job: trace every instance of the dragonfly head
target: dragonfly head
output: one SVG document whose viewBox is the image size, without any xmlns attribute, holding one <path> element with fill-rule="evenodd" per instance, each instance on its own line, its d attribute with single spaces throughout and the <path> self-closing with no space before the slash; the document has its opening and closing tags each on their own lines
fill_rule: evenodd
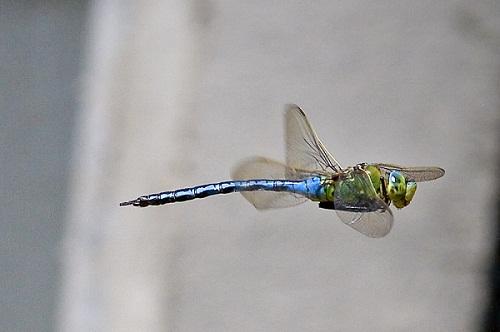
<svg viewBox="0 0 500 332">
<path fill-rule="evenodd" d="M 387 194 L 389 198 L 397 208 L 402 208 L 409 205 L 417 189 L 417 185 L 415 181 L 410 179 L 405 178 L 405 176 L 397 171 L 391 171 L 388 178 L 387 189 Z"/>
</svg>

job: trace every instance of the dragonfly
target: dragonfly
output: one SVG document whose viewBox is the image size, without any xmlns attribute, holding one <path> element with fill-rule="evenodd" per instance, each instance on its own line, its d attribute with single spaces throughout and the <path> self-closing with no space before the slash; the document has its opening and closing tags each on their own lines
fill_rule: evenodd
<svg viewBox="0 0 500 332">
<path fill-rule="evenodd" d="M 335 211 L 341 221 L 368 237 L 379 238 L 389 234 L 393 224 L 393 214 L 390 207 L 392 203 L 398 210 L 409 205 L 416 193 L 417 183 L 438 179 L 445 174 L 444 168 L 436 167 L 407 167 L 386 163 L 363 163 L 343 168 L 322 143 L 302 109 L 296 105 L 287 105 L 285 111 L 286 162 L 282 163 L 262 157 L 255 157 L 245 160 L 234 168 L 231 175 L 233 180 L 144 195 L 132 200 L 120 203 L 120 206 L 128 206 L 145 207 L 185 201 L 221 194 L 238 192 L 258 210 L 289 207 L 309 201 L 318 203 L 319 208 Z"/>
</svg>

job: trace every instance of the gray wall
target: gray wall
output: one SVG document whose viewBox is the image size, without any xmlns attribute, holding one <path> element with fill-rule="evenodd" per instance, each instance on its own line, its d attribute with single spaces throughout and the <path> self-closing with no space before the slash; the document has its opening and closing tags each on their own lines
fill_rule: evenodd
<svg viewBox="0 0 500 332">
<path fill-rule="evenodd" d="M 495 178 L 499 124 L 498 76 L 499 8 L 490 1 L 306 2 L 148 1 L 101 1 L 93 2 L 88 13 L 83 3 L 49 2 L 34 6 L 31 2 L 0 2 L 0 139 L 1 197 L 0 326 L 2 330 L 52 330 L 55 326 L 64 331 L 169 331 L 244 330 L 385 331 L 476 330 L 485 306 L 487 258 L 495 236 L 491 234 L 496 192 L 490 179 Z M 396 214 L 393 231 L 382 240 L 367 239 L 341 223 L 331 211 L 319 210 L 314 203 L 260 214 L 237 194 L 149 209 L 119 208 L 116 203 L 144 193 L 226 179 L 232 166 L 244 157 L 257 154 L 284 160 L 282 114 L 284 103 L 297 102 L 306 111 L 324 142 L 344 166 L 364 161 L 384 161 L 412 165 L 437 164 L 448 172 L 440 181 L 420 185 L 412 205 Z"/>
<path fill-rule="evenodd" d="M 52 331 L 55 327 L 56 306 L 60 288 L 61 246 L 64 230 L 63 220 L 67 201 L 67 181 L 75 114 L 80 85 L 79 80 L 83 47 L 82 36 L 87 13 L 85 2 L 51 1 L 36 3 L 32 1 L 0 1 L 0 254 L 0 331 Z"/>
</svg>

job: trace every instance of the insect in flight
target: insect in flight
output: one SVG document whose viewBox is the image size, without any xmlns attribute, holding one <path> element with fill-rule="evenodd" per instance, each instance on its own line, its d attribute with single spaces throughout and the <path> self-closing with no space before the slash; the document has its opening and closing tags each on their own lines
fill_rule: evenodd
<svg viewBox="0 0 500 332">
<path fill-rule="evenodd" d="M 417 183 L 436 179 L 444 176 L 444 169 L 437 167 L 405 167 L 384 163 L 362 163 L 352 167 L 343 168 L 328 151 L 318 137 L 303 111 L 297 105 L 287 105 L 285 115 L 286 145 L 286 164 L 260 157 L 255 157 L 242 162 L 232 172 L 233 180 L 141 196 L 136 199 L 120 203 L 120 206 L 132 205 L 142 207 L 185 201 L 220 194 L 239 192 L 258 209 L 290 207 L 304 202 L 308 200 L 319 203 L 319 208 L 335 210 L 339 218 L 347 225 L 367 236 L 376 238 L 385 236 L 391 229 L 393 222 L 393 215 L 390 207 L 391 203 L 399 209 L 409 205 L 416 191 Z"/>
</svg>

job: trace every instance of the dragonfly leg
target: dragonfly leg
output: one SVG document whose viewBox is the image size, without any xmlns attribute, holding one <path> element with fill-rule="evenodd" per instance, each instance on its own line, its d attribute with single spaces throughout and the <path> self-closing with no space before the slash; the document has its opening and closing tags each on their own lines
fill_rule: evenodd
<svg viewBox="0 0 500 332">
<path fill-rule="evenodd" d="M 381 175 L 380 179 L 381 183 L 381 189 L 384 202 L 389 205 L 390 203 L 390 199 L 388 198 L 386 184 L 384 179 Z"/>
<path fill-rule="evenodd" d="M 333 201 L 323 201 L 319 203 L 319 207 L 324 209 L 335 210 L 335 206 Z"/>
</svg>

